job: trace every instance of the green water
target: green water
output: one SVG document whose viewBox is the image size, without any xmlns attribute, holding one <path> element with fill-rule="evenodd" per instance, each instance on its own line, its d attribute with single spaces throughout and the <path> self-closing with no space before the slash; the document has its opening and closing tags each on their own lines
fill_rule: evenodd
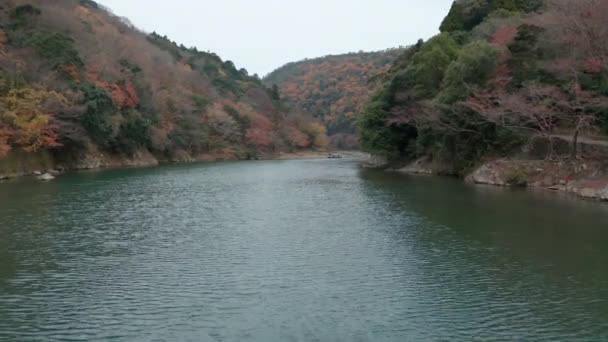
<svg viewBox="0 0 608 342">
<path fill-rule="evenodd" d="M 585 202 L 554 194 L 471 186 L 450 179 L 410 177 L 360 170 L 356 161 L 347 160 L 245 162 L 163 167 L 147 169 L 73 173 L 46 184 L 24 179 L 0 185 L 0 341 L 411 341 L 514 341 L 608 341 L 608 204 Z"/>
</svg>

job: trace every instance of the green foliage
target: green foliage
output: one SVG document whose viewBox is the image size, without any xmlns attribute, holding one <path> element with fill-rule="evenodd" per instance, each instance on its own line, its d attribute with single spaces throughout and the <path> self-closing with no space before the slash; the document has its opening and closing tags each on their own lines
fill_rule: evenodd
<svg viewBox="0 0 608 342">
<path fill-rule="evenodd" d="M 484 87 L 489 78 L 493 76 L 498 64 L 500 49 L 484 41 L 472 41 L 461 48 L 450 33 L 444 33 L 435 37 L 423 45 L 408 51 L 407 55 L 401 58 L 391 70 L 393 76 L 369 102 L 359 117 L 359 127 L 362 145 L 366 150 L 394 158 L 405 158 L 409 159 L 422 155 L 430 155 L 450 166 L 451 173 L 462 174 L 474 166 L 477 160 L 489 152 L 501 153 L 500 149 L 511 149 L 520 142 L 502 130 L 490 123 L 484 123 L 478 114 L 456 104 L 468 98 L 473 90 Z M 414 127 L 408 124 L 392 125 L 393 109 L 414 106 L 421 101 L 435 104 L 437 118 L 427 123 L 423 120 Z M 449 122 L 448 128 L 436 122 Z"/>
<path fill-rule="evenodd" d="M 460 0 L 454 2 L 448 14 L 440 26 L 440 32 L 467 31 L 471 31 L 478 25 L 483 22 L 486 17 L 491 13 L 498 10 L 504 10 L 516 12 L 523 12 L 525 13 L 537 10 L 542 6 L 542 0 Z"/>
<path fill-rule="evenodd" d="M 281 99 L 280 91 L 278 86 L 277 84 L 273 84 L 271 89 L 270 90 L 270 95 L 272 100 L 275 101 L 280 101 Z"/>
<path fill-rule="evenodd" d="M 508 47 L 511 54 L 511 58 L 509 62 L 509 66 L 512 71 L 513 81 L 514 86 L 518 86 L 529 80 L 535 80 L 541 77 L 538 61 L 543 57 L 538 42 L 539 36 L 542 31 L 540 27 L 529 25 L 522 25 L 519 29 L 518 34 L 515 39 Z"/>
<path fill-rule="evenodd" d="M 24 5 L 20 5 L 16 7 L 11 11 L 10 16 L 11 21 L 9 27 L 12 30 L 16 30 L 28 26 L 28 25 L 34 17 L 41 15 L 42 11 L 38 8 L 30 4 L 26 4 Z"/>
<path fill-rule="evenodd" d="M 147 119 L 139 112 L 133 109 L 125 111 L 121 114 L 122 120 L 120 124 L 118 135 L 112 143 L 112 148 L 117 151 L 133 152 L 138 148 L 149 146 L 150 140 L 150 132 L 151 122 Z"/>
<path fill-rule="evenodd" d="M 465 30 L 466 28 L 465 20 L 464 9 L 462 4 L 456 1 L 454 1 L 450 10 L 448 14 L 444 19 L 440 26 L 440 32 L 450 32 L 454 31 Z"/>
<path fill-rule="evenodd" d="M 443 89 L 439 95 L 439 100 L 444 103 L 449 104 L 464 100 L 472 93 L 473 87 L 483 85 L 494 72 L 497 65 L 498 49 L 484 41 L 476 41 L 467 45 L 460 51 L 456 60 L 450 64 L 446 72 L 442 85 Z"/>
<path fill-rule="evenodd" d="M 421 98 L 429 98 L 433 97 L 438 93 L 446 71 L 452 61 L 456 59 L 459 50 L 458 46 L 449 33 L 442 33 L 428 41 L 413 58 L 413 62 L 405 72 L 414 80 L 416 95 Z"/>
<path fill-rule="evenodd" d="M 405 154 L 409 149 L 410 145 L 416 138 L 417 133 L 415 128 L 406 125 L 402 126 L 388 125 L 387 121 L 389 117 L 390 102 L 387 97 L 390 97 L 388 89 L 384 89 L 373 98 L 366 106 L 358 118 L 357 123 L 360 130 L 360 139 L 362 147 L 366 150 L 372 152 L 392 158 L 396 158 Z"/>
<path fill-rule="evenodd" d="M 183 58 L 179 47 L 176 43 L 171 41 L 165 36 L 161 36 L 154 32 L 147 37 L 149 42 L 157 46 L 163 50 L 171 54 L 175 60 L 179 61 Z"/>
<path fill-rule="evenodd" d="M 74 40 L 66 35 L 60 33 L 40 32 L 36 32 L 27 44 L 30 45 L 37 51 L 37 53 L 49 61 L 53 68 L 58 68 L 64 66 L 71 66 L 82 67 L 84 64 L 79 54 L 74 45 Z"/>
<path fill-rule="evenodd" d="M 136 64 L 132 62 L 127 59 L 121 59 L 119 62 L 120 65 L 127 70 L 132 73 L 135 74 L 141 73 L 143 70 Z"/>
<path fill-rule="evenodd" d="M 103 89 L 90 85 L 86 85 L 79 87 L 85 97 L 85 103 L 86 109 L 84 113 L 81 117 L 81 124 L 87 131 L 94 142 L 103 147 L 109 147 L 113 141 L 113 133 L 112 116 L 116 111 L 111 96 Z"/>
<path fill-rule="evenodd" d="M 593 91 L 603 96 L 608 96 L 608 72 L 605 71 L 600 73 L 586 74 L 581 74 L 579 77 L 579 81 L 584 89 Z"/>
<path fill-rule="evenodd" d="M 229 78 L 225 78 L 217 78 L 213 80 L 212 84 L 224 95 L 235 94 L 233 95 L 239 96 L 243 94 L 243 89 L 237 84 L 235 80 Z"/>
<path fill-rule="evenodd" d="M 189 116 L 181 116 L 177 122 L 177 127 L 170 133 L 169 138 L 172 144 L 171 149 L 176 150 L 181 150 L 190 152 L 196 154 L 209 150 L 209 135 L 210 137 L 209 127 L 203 124 L 201 120 L 195 117 Z"/>
<path fill-rule="evenodd" d="M 98 9 L 99 7 L 99 6 L 95 1 L 91 0 L 79 0 L 80 5 L 93 9 Z"/>
<path fill-rule="evenodd" d="M 198 113 L 204 113 L 207 111 L 207 107 L 212 103 L 209 99 L 199 96 L 194 96 L 192 99 Z"/>
</svg>

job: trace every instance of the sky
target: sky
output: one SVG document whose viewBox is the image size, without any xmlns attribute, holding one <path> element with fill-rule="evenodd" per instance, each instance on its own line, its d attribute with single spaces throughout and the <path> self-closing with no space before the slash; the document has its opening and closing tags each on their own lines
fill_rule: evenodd
<svg viewBox="0 0 608 342">
<path fill-rule="evenodd" d="M 449 10 L 452 0 L 226 0 L 163 0 L 159 1 L 141 0 L 98 0 L 97 2 L 111 9 L 116 15 L 127 18 L 137 27 L 147 32 L 156 32 L 188 47 L 196 47 L 200 50 L 215 52 L 224 60 L 231 60 L 240 68 L 244 67 L 252 74 L 256 73 L 262 76 L 287 63 L 326 55 L 360 51 L 373 51 L 413 44 L 420 38 L 426 39 L 436 34 L 441 21 Z"/>
</svg>

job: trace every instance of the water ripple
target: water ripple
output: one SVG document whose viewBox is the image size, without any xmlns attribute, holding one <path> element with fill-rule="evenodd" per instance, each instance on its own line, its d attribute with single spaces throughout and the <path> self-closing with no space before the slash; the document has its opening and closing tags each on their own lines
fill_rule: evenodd
<svg viewBox="0 0 608 342">
<path fill-rule="evenodd" d="M 550 239 L 527 235 L 535 244 L 514 238 L 537 225 L 534 212 L 519 211 L 527 219 L 502 228 L 498 215 L 484 209 L 485 203 L 521 195 L 484 193 L 477 210 L 473 209 L 481 195 L 459 185 L 444 183 L 439 191 L 431 181 L 394 180 L 388 176 L 362 174 L 352 161 L 296 161 L 288 162 L 233 163 L 75 174 L 64 177 L 52 184 L 21 184 L 3 189 L 0 206 L 0 341 L 180 340 L 189 341 L 379 341 L 472 340 L 596 341 L 608 339 L 608 275 L 589 262 L 586 269 L 571 267 L 578 260 L 589 259 L 587 252 L 569 252 L 569 260 L 547 250 L 562 242 L 552 230 Z M 588 237 L 570 243 L 581 251 L 594 251 L 597 262 L 608 261 L 605 250 L 600 248 L 606 237 L 589 226 Z M 469 203 L 469 218 L 456 209 L 448 214 L 444 201 Z M 600 226 L 604 212 L 586 209 Z M 551 203 L 547 209 L 573 204 Z"/>
</svg>

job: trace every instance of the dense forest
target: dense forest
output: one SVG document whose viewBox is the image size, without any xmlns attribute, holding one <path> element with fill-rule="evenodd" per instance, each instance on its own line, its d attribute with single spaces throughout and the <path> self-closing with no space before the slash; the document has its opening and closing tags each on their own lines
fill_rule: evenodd
<svg viewBox="0 0 608 342">
<path fill-rule="evenodd" d="M 36 0 L 5 0 L 0 3 L 0 158 L 15 153 L 32 153 L 49 150 L 56 156 L 78 156 L 94 151 L 127 156 L 142 150 L 149 151 L 160 159 L 176 160 L 194 158 L 202 154 L 215 154 L 230 158 L 251 158 L 259 154 L 324 146 L 327 142 L 323 124 L 309 116 L 293 113 L 282 103 L 278 93 L 264 86 L 260 78 L 211 53 L 180 45 L 156 33 L 149 34 L 139 31 L 126 19 L 118 17 L 91 0 L 66 0 L 58 1 Z"/>
<path fill-rule="evenodd" d="M 608 12 L 608 2 L 600 0 L 460 0 L 455 2 L 440 28 L 441 33 L 425 42 L 421 41 L 407 48 L 390 69 L 377 80 L 376 90 L 357 119 L 364 149 L 395 159 L 414 159 L 425 156 L 449 165 L 449 174 L 464 174 L 486 156 L 506 156 L 541 139 L 546 140 L 546 159 L 576 159 L 580 157 L 576 147 L 581 138 L 601 139 L 608 131 L 608 26 L 605 22 Z M 561 136 L 570 146 L 567 152 L 559 154 L 553 147 L 555 136 Z"/>
<path fill-rule="evenodd" d="M 289 104 L 302 111 L 311 114 L 326 124 L 332 145 L 341 148 L 353 148 L 358 147 L 358 137 L 355 121 L 356 114 L 360 112 L 371 93 L 370 82 L 377 75 L 386 72 L 402 51 L 402 49 L 390 49 L 385 51 L 375 52 L 362 52 L 339 55 L 333 55 L 290 63 L 274 71 L 264 78 L 264 82 L 270 87 L 276 85 Z"/>
</svg>

